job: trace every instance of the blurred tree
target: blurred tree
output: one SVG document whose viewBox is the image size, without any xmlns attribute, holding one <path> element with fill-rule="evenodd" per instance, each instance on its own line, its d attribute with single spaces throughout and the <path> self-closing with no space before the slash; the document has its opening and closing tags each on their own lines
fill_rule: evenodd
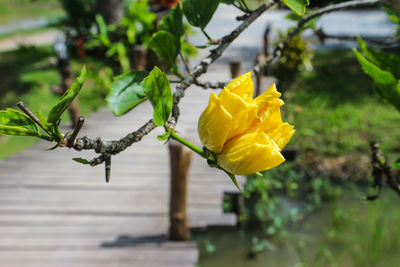
<svg viewBox="0 0 400 267">
<path fill-rule="evenodd" d="M 105 21 L 108 25 L 110 24 L 114 24 L 120 22 L 124 15 L 124 1 L 122 0 L 97 0 L 97 6 L 98 10 L 103 17 Z"/>
<path fill-rule="evenodd" d="M 65 21 L 65 25 L 70 28 L 75 32 L 68 34 L 76 38 L 80 38 L 87 39 L 90 33 L 90 30 L 93 24 L 96 13 L 96 7 L 95 9 L 96 0 L 84 0 L 86 1 L 78 0 L 60 0 L 63 7 L 67 14 L 67 17 Z"/>
</svg>

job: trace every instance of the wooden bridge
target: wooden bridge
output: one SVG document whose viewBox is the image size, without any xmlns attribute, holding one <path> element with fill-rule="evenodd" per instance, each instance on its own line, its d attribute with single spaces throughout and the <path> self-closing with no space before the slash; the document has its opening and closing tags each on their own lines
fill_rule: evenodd
<svg viewBox="0 0 400 267">
<path fill-rule="evenodd" d="M 87 152 L 81 153 L 67 149 L 58 149 L 54 151 L 43 151 L 52 145 L 43 141 L 27 150 L 0 163 L 0 267 L 20 266 L 39 267 L 58 266 L 72 267 L 117 266 L 166 266 L 183 267 L 196 265 L 199 255 L 195 241 L 177 242 L 169 241 L 167 237 L 168 226 L 169 190 L 170 173 L 169 166 L 168 147 L 156 139 L 156 135 L 162 133 L 162 129 L 157 129 L 139 143 L 134 145 L 113 158 L 110 185 L 104 182 L 104 167 L 100 166 L 93 168 L 79 164 L 71 160 L 74 157 L 94 158 L 94 154 Z M 223 192 L 236 190 L 228 177 L 220 171 L 209 168 L 204 160 L 194 154 L 189 179 L 188 211 L 191 227 L 205 227 L 209 225 L 232 225 L 236 223 L 236 215 L 222 213 L 222 200 Z M 103 109 L 87 118 L 82 134 L 94 137 L 100 136 L 106 139 L 116 139 L 139 127 L 152 116 L 152 109 L 148 103 L 144 103 L 123 117 L 114 117 L 107 109 Z M 182 102 L 182 114 L 177 128 L 181 135 L 189 138 L 200 146 L 197 136 L 197 119 L 207 104 L 210 92 L 191 86 Z M 209 80 L 220 81 L 229 80 L 229 70 L 211 69 L 205 78 Z"/>
</svg>

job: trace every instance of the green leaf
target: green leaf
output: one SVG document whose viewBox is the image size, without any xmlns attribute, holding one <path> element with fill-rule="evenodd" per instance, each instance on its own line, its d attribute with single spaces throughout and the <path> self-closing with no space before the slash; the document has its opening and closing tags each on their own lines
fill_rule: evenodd
<svg viewBox="0 0 400 267">
<path fill-rule="evenodd" d="M 157 136 L 157 139 L 161 141 L 164 141 L 170 138 L 171 137 L 171 133 L 169 132 L 164 132 L 166 133 Z"/>
<path fill-rule="evenodd" d="M 280 0 L 296 13 L 301 16 L 302 15 L 304 15 L 306 11 L 306 8 L 309 4 L 309 0 Z"/>
<path fill-rule="evenodd" d="M 395 169 L 400 170 L 400 162 L 395 163 L 391 164 L 391 168 Z"/>
<path fill-rule="evenodd" d="M 372 77 L 375 82 L 381 84 L 395 84 L 398 82 L 397 81 L 390 72 L 381 69 L 377 66 L 368 60 L 363 56 L 355 49 L 354 48 L 354 52 L 365 73 L 371 77 Z"/>
<path fill-rule="evenodd" d="M 73 158 L 73 160 L 79 163 L 86 165 L 91 164 L 91 162 L 85 159 L 81 158 Z"/>
<path fill-rule="evenodd" d="M 365 57 L 380 68 L 380 69 L 388 71 L 397 79 L 400 79 L 400 57 L 397 55 L 393 53 L 382 52 L 372 48 L 368 47 L 367 46 L 365 42 L 359 37 L 357 37 L 358 42 L 361 50 Z"/>
<path fill-rule="evenodd" d="M 38 128 L 36 124 L 33 120 L 23 113 L 16 110 L 10 109 L 0 111 L 0 134 L 8 135 L 29 136 L 39 136 L 39 132 Z"/>
<path fill-rule="evenodd" d="M 173 100 L 171 88 L 168 79 L 164 73 L 156 66 L 150 73 L 143 81 L 141 84 L 146 94 L 154 109 L 153 115 L 156 126 L 161 126 L 165 124 L 169 118 L 172 112 Z"/>
<path fill-rule="evenodd" d="M 182 20 L 183 18 L 183 13 L 180 5 L 178 4 L 174 9 L 170 11 L 170 12 L 162 21 L 159 27 L 159 30 L 163 30 L 168 32 L 172 34 L 176 39 L 177 40 L 177 44 L 179 45 L 181 36 L 184 34 L 184 29 Z"/>
<path fill-rule="evenodd" d="M 189 23 L 194 26 L 204 29 L 207 25 L 211 19 L 217 8 L 221 0 L 183 0 L 183 11 Z"/>
<path fill-rule="evenodd" d="M 177 40 L 171 33 L 164 31 L 159 31 L 153 35 L 149 45 L 150 48 L 155 51 L 156 54 L 161 58 L 165 59 L 171 67 L 175 70 L 177 69 L 175 61 L 180 49 L 177 45 Z"/>
<path fill-rule="evenodd" d="M 95 19 L 98 25 L 99 29 L 99 33 L 98 37 L 101 42 L 104 46 L 108 47 L 112 44 L 111 43 L 108 36 L 108 31 L 107 26 L 102 16 L 98 14 L 99 15 L 96 15 Z"/>
<path fill-rule="evenodd" d="M 117 44 L 112 44 L 106 52 L 106 54 L 105 54 L 107 57 L 111 57 L 115 55 L 116 53 L 117 55 L 118 49 L 118 48 Z"/>
<path fill-rule="evenodd" d="M 181 44 L 182 50 L 182 54 L 183 52 L 184 57 L 193 57 L 197 55 L 198 53 L 198 52 L 195 46 L 194 46 L 190 43 L 186 41 L 182 41 Z"/>
<path fill-rule="evenodd" d="M 371 77 L 374 81 L 374 89 L 381 98 L 393 105 L 400 111 L 400 79 L 398 82 L 396 79 L 390 72 L 381 69 L 363 56 L 354 48 L 354 52 L 365 73 Z"/>
<path fill-rule="evenodd" d="M 53 125 L 49 123 L 48 122 L 44 115 L 43 115 L 42 111 L 38 111 L 38 112 L 37 116 L 43 127 L 50 132 L 53 132 Z"/>
<path fill-rule="evenodd" d="M 118 60 L 119 60 L 121 67 L 124 73 L 130 69 L 130 61 L 127 55 L 127 53 L 126 48 L 122 42 L 118 42 L 117 45 Z"/>
<path fill-rule="evenodd" d="M 130 25 L 129 24 L 126 31 L 126 35 L 130 44 L 135 44 L 136 42 L 136 28 L 134 26 Z"/>
<path fill-rule="evenodd" d="M 87 68 L 83 67 L 80 75 L 77 79 L 72 85 L 64 94 L 59 100 L 57 104 L 51 109 L 47 119 L 48 123 L 55 124 L 56 124 L 58 120 L 66 109 L 67 109 L 70 104 L 78 94 L 84 83 L 86 74 L 86 69 Z"/>
<path fill-rule="evenodd" d="M 144 71 L 134 71 L 129 73 L 116 77 L 112 84 L 111 83 L 110 92 L 106 99 L 107 102 L 110 109 L 115 115 L 120 116 L 126 113 L 147 99 L 147 97 L 143 89 L 140 84 L 143 80 L 150 72 Z"/>
</svg>

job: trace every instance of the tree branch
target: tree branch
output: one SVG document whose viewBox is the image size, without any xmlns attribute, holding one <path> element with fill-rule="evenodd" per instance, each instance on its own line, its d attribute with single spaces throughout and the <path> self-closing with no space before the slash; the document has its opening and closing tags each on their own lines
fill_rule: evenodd
<svg viewBox="0 0 400 267">
<path fill-rule="evenodd" d="M 382 47 L 391 47 L 400 45 L 400 37 L 387 39 L 379 39 L 361 36 L 362 39 L 366 42 L 372 45 Z M 357 41 L 357 37 L 356 36 L 344 35 L 333 35 L 325 33 L 322 29 L 318 29 L 315 33 L 315 34 L 320 41 L 320 42 L 324 43 L 326 39 L 334 39 L 342 41 Z"/>
<path fill-rule="evenodd" d="M 206 81 L 208 82 L 203 82 L 199 81 L 196 79 L 194 83 L 196 85 L 203 88 L 204 89 L 223 89 L 227 84 L 227 82 L 212 82 Z"/>
<path fill-rule="evenodd" d="M 178 106 L 181 98 L 184 97 L 185 90 L 191 85 L 196 83 L 196 79 L 208 70 L 208 67 L 220 57 L 228 46 L 249 26 L 264 12 L 280 1 L 278 0 L 274 0 L 268 4 L 260 6 L 259 8 L 255 10 L 233 31 L 229 34 L 223 37 L 215 48 L 211 50 L 209 55 L 202 60 L 183 80 L 176 88 L 173 98 L 174 103 L 172 116 L 168 124 L 170 128 L 174 127 L 179 116 L 179 108 Z M 156 126 L 152 118 L 139 129 L 129 134 L 120 140 L 110 141 L 103 141 L 100 137 L 94 140 L 88 137 L 79 138 L 71 145 L 68 146 L 78 151 L 85 150 L 93 150 L 97 153 L 102 155 L 91 160 L 91 166 L 95 166 L 105 162 L 108 158 L 121 152 L 134 143 L 139 142 L 143 137 L 151 132 Z M 226 84 L 220 83 L 214 84 L 208 83 L 204 84 L 211 88 L 214 86 L 220 88 Z M 203 83 L 197 82 L 199 85 Z"/>
<path fill-rule="evenodd" d="M 143 137 L 151 132 L 156 126 L 152 118 L 140 128 L 136 131 L 130 133 L 123 138 L 119 140 L 111 141 L 103 141 L 100 137 L 95 140 L 88 137 L 78 138 L 71 147 L 72 148 L 78 151 L 85 150 L 94 150 L 96 153 L 101 154 L 108 153 L 106 154 L 114 155 L 119 153 L 134 143 L 139 142 Z"/>
<path fill-rule="evenodd" d="M 267 57 L 252 68 L 254 72 L 260 72 L 261 69 L 275 60 L 281 56 L 282 52 L 287 46 L 291 40 L 295 35 L 299 34 L 302 28 L 310 21 L 315 18 L 328 13 L 344 9 L 369 6 L 384 2 L 381 0 L 354 0 L 356 1 L 351 1 L 337 4 L 322 8 L 314 12 L 298 21 L 297 25 L 291 30 L 285 40 L 276 46 L 272 54 L 268 57 Z"/>
<path fill-rule="evenodd" d="M 380 195 L 383 181 L 383 177 L 386 176 L 386 182 L 389 187 L 400 196 L 400 184 L 397 177 L 396 179 L 389 164 L 379 149 L 379 144 L 375 142 L 371 142 L 370 146 L 371 150 L 371 154 L 372 174 L 374 178 L 373 187 L 378 189 L 377 195 L 371 195 L 367 196 L 367 200 L 372 201 L 377 199 Z"/>
</svg>

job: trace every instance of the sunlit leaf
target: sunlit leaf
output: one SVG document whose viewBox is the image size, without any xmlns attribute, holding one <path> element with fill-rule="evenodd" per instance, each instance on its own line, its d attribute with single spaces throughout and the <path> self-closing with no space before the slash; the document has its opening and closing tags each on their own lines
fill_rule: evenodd
<svg viewBox="0 0 400 267">
<path fill-rule="evenodd" d="M 170 138 L 171 134 L 168 132 L 164 132 L 166 133 L 157 136 L 157 139 L 161 141 L 164 141 Z"/>
<path fill-rule="evenodd" d="M 171 87 L 169 83 L 168 79 L 164 73 L 156 66 L 150 73 L 143 81 L 141 84 L 148 98 L 152 105 L 154 110 L 153 115 L 156 126 L 161 126 L 165 124 L 169 118 L 172 111 L 173 101 Z"/>
<path fill-rule="evenodd" d="M 365 42 L 359 37 L 357 37 L 358 42 L 361 50 L 365 57 L 374 64 L 378 66 L 380 69 L 388 71 L 397 79 L 400 79 L 400 56 L 397 55 L 393 53 L 383 52 L 377 50 L 367 46 Z"/>
<path fill-rule="evenodd" d="M 59 100 L 57 104 L 51 109 L 47 119 L 48 122 L 52 124 L 56 124 L 58 120 L 66 109 L 67 109 L 70 104 L 78 94 L 84 83 L 86 74 L 86 69 L 87 68 L 83 67 L 80 75 L 77 79 L 72 85 L 64 94 Z"/>
<path fill-rule="evenodd" d="M 110 92 L 106 99 L 111 110 L 115 115 L 120 116 L 126 113 L 147 99 L 147 97 L 143 89 L 140 84 L 143 80 L 150 72 L 144 71 L 134 71 L 129 73 L 116 77 L 112 84 L 111 83 Z"/>
<path fill-rule="evenodd" d="M 381 84 L 396 84 L 397 82 L 393 75 L 389 72 L 381 69 L 363 56 L 356 50 L 354 50 L 355 55 L 356 54 L 357 58 L 361 65 L 365 73 L 372 77 L 375 82 Z"/>
<path fill-rule="evenodd" d="M 299 15 L 304 15 L 306 11 L 306 8 L 309 4 L 309 0 L 280 0 L 296 13 Z"/>
<path fill-rule="evenodd" d="M 356 50 L 354 48 L 354 52 L 365 73 L 371 77 L 374 82 L 374 89 L 381 98 L 395 106 L 400 111 L 400 79 L 398 82 L 396 79 L 389 71 L 383 70 L 373 63 L 367 59 Z"/>
<path fill-rule="evenodd" d="M 23 113 L 16 110 L 10 109 L 0 111 L 0 134 L 8 135 L 31 136 L 39 136 L 38 128 L 36 124 L 33 120 Z"/>
<path fill-rule="evenodd" d="M 127 55 L 127 53 L 126 48 L 122 42 L 118 42 L 117 45 L 118 60 L 119 60 L 121 67 L 124 73 L 130 69 L 130 61 Z"/>
<path fill-rule="evenodd" d="M 106 23 L 101 15 L 97 14 L 99 15 L 96 15 L 95 19 L 98 25 L 99 31 L 99 39 L 103 45 L 108 47 L 109 45 L 110 47 L 111 43 L 108 36 L 108 31 Z"/>
</svg>

